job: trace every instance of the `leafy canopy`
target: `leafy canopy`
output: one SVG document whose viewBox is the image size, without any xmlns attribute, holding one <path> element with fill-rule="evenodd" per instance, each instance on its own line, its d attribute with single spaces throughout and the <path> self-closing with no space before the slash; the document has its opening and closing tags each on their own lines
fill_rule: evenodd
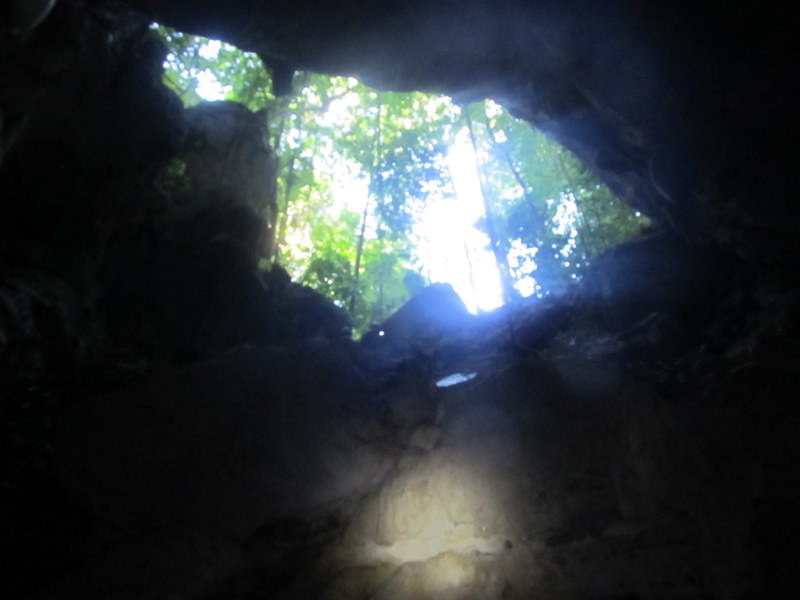
<svg viewBox="0 0 800 600">
<path fill-rule="evenodd" d="M 619 201 L 565 149 L 491 101 L 456 107 L 449 99 L 418 93 L 378 92 L 349 77 L 333 77 L 305 72 L 295 73 L 291 94 L 274 97 L 270 71 L 257 56 L 228 45 L 153 25 L 170 50 L 164 64 L 164 83 L 176 92 L 187 106 L 199 103 L 211 93 L 220 99 L 237 101 L 265 115 L 270 145 L 277 151 L 280 167 L 277 176 L 278 210 L 274 218 L 275 245 L 262 263 L 281 262 L 295 278 L 349 309 L 358 332 L 385 318 L 424 284 L 425 257 L 418 255 L 415 228 L 427 203 L 456 196 L 447 154 L 467 127 L 480 176 L 485 215 L 475 225 L 488 234 L 487 247 L 494 247 L 499 272 L 518 293 L 543 295 L 556 292 L 580 278 L 593 256 L 635 235 L 648 221 Z"/>
</svg>

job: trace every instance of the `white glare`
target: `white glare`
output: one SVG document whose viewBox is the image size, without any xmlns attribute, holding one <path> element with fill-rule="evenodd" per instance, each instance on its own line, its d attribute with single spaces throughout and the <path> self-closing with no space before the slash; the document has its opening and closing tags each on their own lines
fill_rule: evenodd
<svg viewBox="0 0 800 600">
<path fill-rule="evenodd" d="M 209 101 L 216 101 L 223 100 L 231 90 L 230 86 L 223 86 L 209 70 L 197 72 L 196 77 L 197 82 L 196 93 L 202 98 Z"/>
<path fill-rule="evenodd" d="M 465 374 L 459 373 L 455 373 L 438 380 L 435 385 L 440 388 L 449 387 L 472 380 L 477 376 L 477 371 Z"/>
<path fill-rule="evenodd" d="M 488 249 L 489 241 L 486 235 L 473 226 L 484 215 L 484 209 L 474 155 L 466 130 L 461 130 L 446 156 L 456 192 L 454 198 L 431 198 L 414 230 L 420 239 L 418 252 L 430 281 L 450 283 L 471 312 L 496 308 L 502 304 L 501 292 L 498 271 L 492 254 Z"/>
<path fill-rule="evenodd" d="M 217 101 L 225 99 L 232 90 L 231 86 L 223 85 L 217 78 L 213 71 L 209 69 L 201 69 L 191 68 L 182 70 L 182 77 L 193 77 L 196 82 L 195 91 L 198 96 L 207 101 Z M 220 50 L 223 46 L 222 42 L 215 40 L 209 40 L 198 48 L 198 55 L 208 60 L 215 60 L 218 56 Z M 172 68 L 179 67 L 179 63 L 174 54 L 169 54 L 166 58 L 164 64 L 164 68 Z M 158 25 L 152 24 L 151 28 Z"/>
<path fill-rule="evenodd" d="M 216 59 L 219 53 L 219 51 L 222 45 L 219 40 L 210 40 L 201 46 L 198 51 L 199 55 L 204 58 L 211 60 Z"/>
<path fill-rule="evenodd" d="M 417 240 L 417 254 L 421 261 L 424 275 L 432 282 L 446 282 L 451 284 L 471 312 L 494 309 L 502 304 L 499 276 L 494 258 L 489 249 L 488 237 L 473 226 L 485 214 L 474 158 L 467 131 L 463 130 L 457 136 L 447 155 L 447 161 L 455 188 L 455 197 L 431 197 L 413 231 Z M 343 173 L 337 170 L 340 165 L 326 165 L 332 175 L 335 212 L 344 208 L 361 213 L 368 196 L 367 182 L 352 171 Z M 335 122 L 343 118 L 350 100 L 345 96 L 341 105 L 332 104 L 325 118 Z"/>
</svg>

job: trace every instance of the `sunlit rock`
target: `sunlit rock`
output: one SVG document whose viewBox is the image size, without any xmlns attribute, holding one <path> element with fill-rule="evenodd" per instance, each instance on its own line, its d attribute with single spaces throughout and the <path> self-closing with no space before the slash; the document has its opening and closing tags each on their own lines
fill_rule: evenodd
<svg viewBox="0 0 800 600">
<path fill-rule="evenodd" d="M 441 430 L 417 429 L 412 436 L 412 450 L 423 451 L 400 462 L 400 468 L 358 510 L 341 542 L 332 549 L 332 560 L 344 568 L 363 574 L 380 590 L 380 598 L 498 597 L 507 586 L 521 587 L 531 570 L 514 570 L 510 556 L 529 558 L 530 547 L 526 532 L 532 530 L 537 517 L 526 508 L 527 496 L 537 480 L 538 468 L 532 467 L 520 429 L 503 407 L 493 405 L 489 397 L 471 397 L 442 417 Z M 386 582 L 371 580 L 380 565 L 393 565 L 396 569 Z M 423 438 L 434 434 L 436 438 L 425 444 Z"/>
</svg>

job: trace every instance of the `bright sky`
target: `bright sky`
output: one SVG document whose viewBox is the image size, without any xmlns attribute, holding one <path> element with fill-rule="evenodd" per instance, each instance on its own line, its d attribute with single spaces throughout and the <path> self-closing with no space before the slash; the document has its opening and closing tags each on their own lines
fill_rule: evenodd
<svg viewBox="0 0 800 600">
<path fill-rule="evenodd" d="M 201 97 L 210 101 L 214 101 L 223 100 L 231 89 L 229 86 L 223 86 L 217 79 L 211 71 L 206 69 L 195 74 L 199 83 L 195 92 Z M 203 58 L 214 59 L 217 57 L 222 44 L 219 40 L 210 40 L 200 48 L 199 53 Z"/>
<path fill-rule="evenodd" d="M 489 310 L 502 304 L 500 283 L 496 265 L 489 249 L 487 236 L 473 226 L 484 212 L 476 166 L 475 157 L 465 129 L 456 136 L 456 142 L 450 149 L 447 160 L 455 186 L 455 198 L 431 199 L 423 212 L 421 220 L 414 228 L 414 234 L 418 237 L 417 252 L 423 266 L 423 274 L 432 282 L 447 282 L 453 286 L 470 311 Z M 356 178 L 353 173 L 332 173 L 334 198 L 337 205 L 361 212 L 366 201 L 367 187 L 365 182 Z M 197 74 L 198 83 L 197 94 L 208 100 L 223 100 L 229 89 L 221 85 L 209 70 Z M 201 54 L 209 58 L 215 57 L 220 48 L 220 42 L 211 41 L 201 49 Z M 330 112 L 347 110 L 347 102 L 342 102 L 340 107 L 334 101 Z"/>
<path fill-rule="evenodd" d="M 471 311 L 492 309 L 502 304 L 499 276 L 492 253 L 488 248 L 489 240 L 485 234 L 474 227 L 475 223 L 484 213 L 474 153 L 465 129 L 456 136 L 456 141 L 448 153 L 447 159 L 456 193 L 454 198 L 442 198 L 431 201 L 423 213 L 422 220 L 415 228 L 415 232 L 420 238 L 418 251 L 424 265 L 425 275 L 433 282 L 448 282 L 454 287 Z"/>
<path fill-rule="evenodd" d="M 432 282 L 446 282 L 452 285 L 470 311 L 489 310 L 502 304 L 500 284 L 496 264 L 489 249 L 487 236 L 473 226 L 484 212 L 474 155 L 466 130 L 457 135 L 455 144 L 451 147 L 447 157 L 456 192 L 456 198 L 430 198 L 419 223 L 414 226 L 418 256 L 422 263 L 423 274 Z M 337 173 L 333 179 L 333 194 L 336 205 L 361 213 L 367 198 L 367 183 L 347 173 Z"/>
</svg>

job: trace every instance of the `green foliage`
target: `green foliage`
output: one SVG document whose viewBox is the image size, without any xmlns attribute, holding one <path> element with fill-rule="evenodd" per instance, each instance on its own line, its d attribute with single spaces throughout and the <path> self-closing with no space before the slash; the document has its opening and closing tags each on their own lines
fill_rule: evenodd
<svg viewBox="0 0 800 600">
<path fill-rule="evenodd" d="M 258 57 L 221 43 L 210 49 L 208 40 L 155 26 L 171 51 L 165 62 L 165 83 L 179 94 L 187 106 L 202 101 L 197 89 L 210 80 L 226 93 L 224 97 L 244 104 L 252 110 L 264 110 L 268 119 L 269 139 L 279 158 L 277 219 L 274 223 L 276 244 L 271 256 L 285 265 L 296 279 L 311 286 L 351 311 L 357 331 L 385 318 L 411 295 L 405 281 L 413 281 L 417 289 L 421 278 L 412 268 L 412 248 L 407 237 L 431 189 L 447 187 L 444 165 L 446 147 L 439 132 L 446 113 L 442 102 L 422 94 L 378 93 L 350 78 L 301 73 L 295 77 L 294 93 L 278 99 L 271 94 L 270 76 Z M 343 168 L 366 180 L 370 203 L 365 222 L 347 206 L 332 208 L 334 183 L 330 174 Z"/>
<path fill-rule="evenodd" d="M 204 82 L 217 81 L 220 89 L 227 90 L 226 99 L 238 101 L 255 111 L 266 108 L 275 103 L 275 98 L 270 94 L 271 79 L 258 56 L 252 53 L 247 53 L 227 44 L 221 43 L 209 44 L 209 39 L 183 33 L 161 25 L 155 25 L 154 28 L 171 51 L 165 59 L 164 83 L 180 96 L 186 106 L 193 106 L 205 100 L 197 92 Z"/>
<path fill-rule="evenodd" d="M 280 261 L 293 276 L 350 310 L 357 332 L 385 318 L 426 283 L 413 246 L 413 227 L 427 202 L 454 194 L 447 162 L 448 149 L 465 126 L 464 111 L 469 111 L 486 191 L 490 195 L 499 244 L 520 290 L 545 292 L 558 290 L 581 276 L 591 259 L 603 250 L 634 235 L 647 221 L 614 198 L 571 154 L 494 103 L 484 102 L 458 108 L 446 98 L 417 93 L 377 92 L 351 78 L 302 73 L 295 74 L 292 93 L 282 97 L 272 96 L 270 74 L 258 57 L 229 46 L 154 25 L 171 51 L 165 62 L 164 82 L 179 94 L 187 106 L 202 101 L 199 90 L 210 81 L 225 98 L 264 112 L 268 122 L 269 142 L 279 155 L 278 210 L 274 222 L 266 224 L 276 230 L 274 249 L 260 262 Z M 351 186 L 361 180 L 366 197 L 342 200 L 337 179 L 344 171 Z M 164 175 L 180 186 L 180 164 Z"/>
<path fill-rule="evenodd" d="M 335 302 L 343 306 L 353 287 L 354 277 L 351 266 L 355 259 L 355 246 L 353 242 L 353 233 L 358 226 L 359 214 L 344 210 L 337 220 L 325 215 L 316 226 L 312 228 L 310 256 L 300 279 L 301 282 L 312 287 Z"/>
<path fill-rule="evenodd" d="M 630 239 L 649 223 L 647 218 L 635 212 L 618 200 L 607 187 L 599 183 L 577 158 L 545 135 L 492 103 L 480 103 L 470 107 L 474 120 L 482 125 L 479 129 L 483 146 L 490 158 L 486 169 L 488 182 L 500 199 L 495 224 L 501 244 L 510 257 L 514 279 L 518 282 L 535 279 L 534 290 L 540 293 L 554 292 L 562 289 L 580 278 L 594 257 L 609 248 Z"/>
<path fill-rule="evenodd" d="M 310 286 L 344 308 L 356 288 L 355 310 L 350 311 L 355 331 L 361 334 L 372 324 L 385 319 L 422 286 L 416 285 L 421 277 L 406 266 L 411 254 L 411 247 L 400 248 L 381 239 L 366 240 L 363 251 L 365 268 L 357 288 L 355 274 L 352 267 L 356 259 L 356 246 L 353 239 L 361 218 L 358 213 L 345 210 L 337 218 L 322 216 L 312 229 L 308 260 L 304 262 L 300 282 Z"/>
<path fill-rule="evenodd" d="M 376 201 L 375 213 L 387 227 L 387 234 L 394 239 L 406 235 L 417 220 L 427 198 L 451 187 L 444 159 L 448 148 L 444 137 L 446 129 L 452 125 L 450 116 L 444 109 L 444 102 L 425 94 L 411 93 L 376 92 L 358 83 L 351 91 L 359 97 L 357 107 L 353 112 L 354 117 L 341 132 L 337 142 L 338 150 L 370 176 L 369 191 Z"/>
</svg>

